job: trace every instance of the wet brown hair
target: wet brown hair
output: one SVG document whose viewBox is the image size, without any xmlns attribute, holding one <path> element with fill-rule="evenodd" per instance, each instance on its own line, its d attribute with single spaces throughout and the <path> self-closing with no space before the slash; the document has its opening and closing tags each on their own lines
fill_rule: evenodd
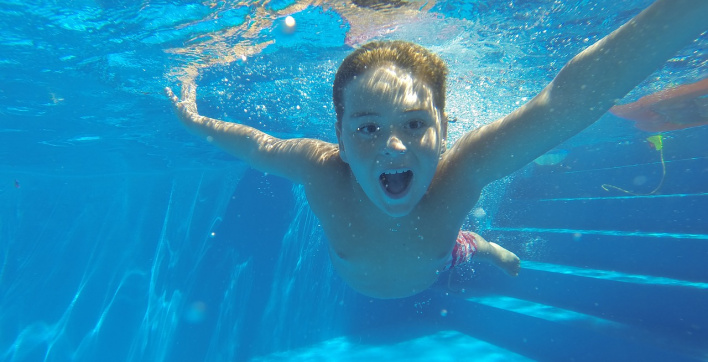
<svg viewBox="0 0 708 362">
<path fill-rule="evenodd" d="M 403 41 L 374 41 L 364 45 L 346 57 L 336 73 L 333 88 L 333 98 L 337 119 L 337 125 L 341 122 L 344 110 L 343 98 L 344 88 L 353 78 L 371 69 L 382 65 L 393 64 L 403 69 L 411 72 L 414 76 L 418 77 L 432 88 L 434 106 L 443 113 L 445 107 L 446 77 L 448 72 L 446 63 L 438 56 L 421 46 L 414 43 Z M 443 117 L 443 122 L 446 122 L 446 117 Z"/>
</svg>

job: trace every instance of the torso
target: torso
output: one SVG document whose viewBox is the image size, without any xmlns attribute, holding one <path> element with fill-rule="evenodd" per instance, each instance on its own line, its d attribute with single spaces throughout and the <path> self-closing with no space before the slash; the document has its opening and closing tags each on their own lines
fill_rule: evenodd
<svg viewBox="0 0 708 362">
<path fill-rule="evenodd" d="M 437 279 L 438 274 L 448 261 L 465 215 L 449 215 L 444 201 L 427 195 L 410 214 L 397 218 L 386 215 L 370 202 L 346 168 L 339 162 L 339 172 L 330 172 L 326 178 L 305 185 L 305 190 L 311 207 L 320 220 L 328 240 L 331 260 L 339 275 L 354 289 L 366 295 L 379 298 L 399 298 L 416 294 L 430 287 Z"/>
</svg>

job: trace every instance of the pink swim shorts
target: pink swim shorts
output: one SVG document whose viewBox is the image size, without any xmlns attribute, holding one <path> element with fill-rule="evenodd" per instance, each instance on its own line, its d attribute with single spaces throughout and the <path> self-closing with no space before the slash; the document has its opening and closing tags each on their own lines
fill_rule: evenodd
<svg viewBox="0 0 708 362">
<path fill-rule="evenodd" d="M 476 252 L 477 250 L 477 246 L 474 234 L 467 231 L 460 231 L 456 240 L 456 242 L 449 259 L 443 270 L 449 270 L 459 265 L 469 262 Z"/>
</svg>

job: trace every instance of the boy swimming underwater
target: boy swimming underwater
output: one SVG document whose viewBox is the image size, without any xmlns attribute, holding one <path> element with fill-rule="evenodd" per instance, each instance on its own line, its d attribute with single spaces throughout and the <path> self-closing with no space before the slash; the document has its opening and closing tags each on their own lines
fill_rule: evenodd
<svg viewBox="0 0 708 362">
<path fill-rule="evenodd" d="M 618 100 L 708 27 L 703 15 L 708 13 L 708 0 L 658 0 L 631 21 L 576 56 L 562 69 L 556 78 L 528 103 L 501 119 L 464 135 L 447 151 L 445 145 L 447 122 L 444 112 L 446 66 L 442 60 L 422 47 L 406 42 L 372 42 L 356 50 L 344 60 L 335 77 L 333 95 L 337 115 L 336 130 L 338 145 L 312 139 L 277 139 L 253 128 L 200 116 L 196 108 L 196 87 L 191 83 L 182 85 L 182 101 L 166 88 L 180 118 L 187 128 L 258 169 L 303 184 L 310 206 L 319 219 L 329 242 L 330 257 L 335 268 L 342 278 L 357 291 L 377 298 L 398 298 L 416 294 L 432 286 L 440 272 L 470 257 L 475 251 L 513 275 L 518 272 L 519 262 L 514 254 L 471 233 L 459 231 L 463 222 L 477 201 L 484 186 L 513 172 L 582 130 L 598 119 Z"/>
</svg>

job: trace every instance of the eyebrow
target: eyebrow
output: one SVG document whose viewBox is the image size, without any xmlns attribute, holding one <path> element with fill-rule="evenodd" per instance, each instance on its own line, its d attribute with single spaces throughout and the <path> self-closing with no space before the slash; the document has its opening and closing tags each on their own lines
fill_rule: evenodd
<svg viewBox="0 0 708 362">
<path fill-rule="evenodd" d="M 351 115 L 350 114 L 350 118 L 357 118 L 371 116 L 379 116 L 379 114 L 375 112 L 369 111 L 362 111 L 360 112 L 356 112 Z M 406 109 L 401 113 L 404 113 L 427 112 L 427 109 L 423 108 L 414 108 L 410 109 Z"/>
<path fill-rule="evenodd" d="M 371 116 L 378 116 L 379 114 L 375 112 L 367 111 L 363 111 L 361 112 L 356 112 L 351 115 L 350 114 L 350 118 L 357 118 Z"/>
<path fill-rule="evenodd" d="M 427 112 L 427 109 L 423 108 L 414 108 L 410 109 L 407 109 L 402 112 L 404 113 L 421 112 Z"/>
</svg>

